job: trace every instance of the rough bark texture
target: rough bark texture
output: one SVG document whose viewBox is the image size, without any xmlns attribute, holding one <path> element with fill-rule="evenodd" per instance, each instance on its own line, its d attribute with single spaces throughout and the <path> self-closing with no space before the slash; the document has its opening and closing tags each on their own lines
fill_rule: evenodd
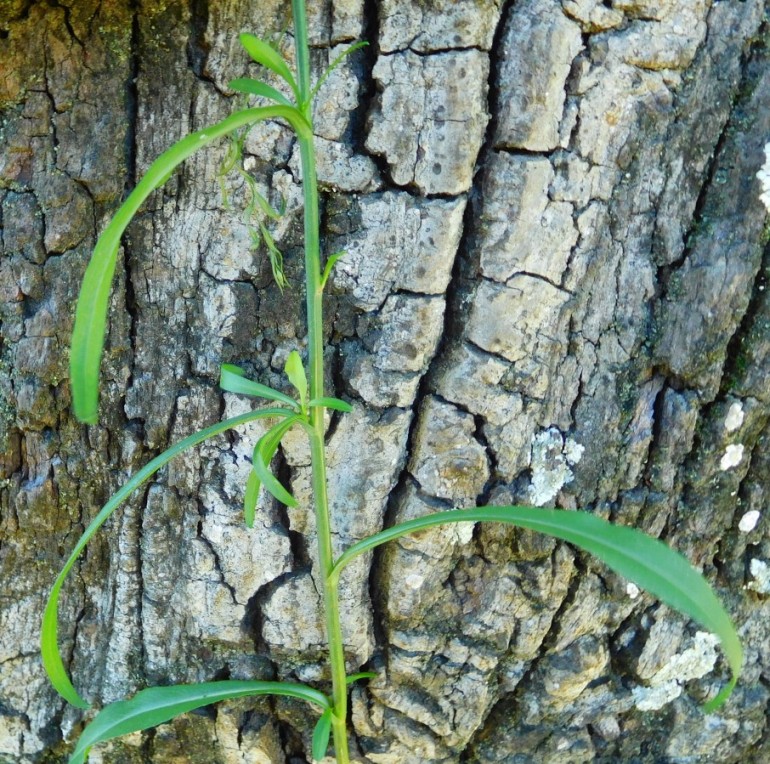
<svg viewBox="0 0 770 764">
<path fill-rule="evenodd" d="M 317 72 L 355 38 L 372 42 L 332 74 L 315 109 L 327 253 L 345 249 L 328 296 L 329 391 L 352 400 L 355 412 L 329 422 L 330 481 L 337 548 L 391 523 L 441 508 L 487 502 L 583 507 L 662 537 L 706 572 L 739 625 L 747 653 L 743 679 L 728 706 L 705 718 L 697 706 L 727 675 L 710 637 L 565 544 L 498 527 L 438 530 L 395 544 L 352 567 L 344 579 L 343 605 L 349 666 L 374 668 L 382 678 L 353 690 L 351 731 L 362 760 L 373 762 L 762 762 L 770 758 L 766 721 L 770 673 L 770 424 L 770 253 L 756 174 L 770 130 L 767 9 L 761 0 L 313 0 L 311 30 Z M 279 386 L 285 355 L 303 340 L 299 163 L 289 130 L 279 122 L 260 126 L 248 138 L 246 165 L 260 187 L 287 210 L 273 230 L 293 286 L 282 294 L 273 284 L 264 250 L 252 250 L 239 181 L 228 179 L 233 208 L 226 210 L 216 178 L 226 145 L 195 157 L 145 207 L 125 238 L 113 296 L 99 427 L 80 427 L 69 412 L 67 353 L 75 295 L 95 236 L 149 162 L 178 138 L 228 114 L 234 101 L 226 82 L 253 70 L 236 39 L 242 29 L 277 38 L 289 21 L 287 0 L 48 0 L 0 0 L 0 471 L 0 762 L 62 762 L 83 717 L 57 699 L 44 678 L 38 654 L 38 624 L 49 585 L 87 521 L 125 477 L 173 441 L 249 404 L 216 389 L 219 363 L 239 362 L 255 377 Z M 119 513 L 87 554 L 63 597 L 61 638 L 79 689 L 98 704 L 153 683 L 251 677 L 325 682 L 307 451 L 299 436 L 288 441 L 276 467 L 293 486 L 301 509 L 287 511 L 263 499 L 255 531 L 243 529 L 239 508 L 257 423 L 177 461 Z M 314 718 L 300 703 L 237 701 L 93 752 L 93 762 L 305 762 Z"/>
</svg>

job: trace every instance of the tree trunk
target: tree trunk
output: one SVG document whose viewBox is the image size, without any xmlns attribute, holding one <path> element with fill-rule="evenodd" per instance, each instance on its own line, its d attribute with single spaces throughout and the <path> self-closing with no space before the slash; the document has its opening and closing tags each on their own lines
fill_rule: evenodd
<svg viewBox="0 0 770 764">
<path fill-rule="evenodd" d="M 770 260 L 758 172 L 770 131 L 767 9 L 761 0 L 378 0 L 312 0 L 311 36 L 316 74 L 353 40 L 371 43 L 342 63 L 321 90 L 315 112 L 326 253 L 344 250 L 327 296 L 328 392 L 350 399 L 355 411 L 329 422 L 330 493 L 338 548 L 399 520 L 447 507 L 517 503 L 587 509 L 662 537 L 706 573 L 737 622 L 747 652 L 743 677 L 730 703 L 705 719 L 697 706 L 728 677 L 711 637 L 566 544 L 496 526 L 433 531 L 386 547 L 346 573 L 342 597 L 347 655 L 352 669 L 369 668 L 379 677 L 352 689 L 351 738 L 363 762 L 760 762 L 770 758 L 765 713 L 770 695 L 770 524 L 765 509 L 770 481 L 770 293 L 765 288 Z M 219 364 L 237 363 L 258 380 L 281 387 L 285 355 L 304 342 L 299 165 L 290 130 L 278 122 L 261 125 L 246 140 L 245 168 L 284 216 L 269 227 L 284 256 L 289 289 L 276 288 L 264 246 L 252 246 L 246 186 L 237 174 L 217 183 L 227 143 L 193 157 L 145 207 L 125 236 L 113 292 L 99 426 L 80 426 L 70 414 L 67 359 L 75 298 L 95 237 L 151 161 L 177 139 L 228 115 L 236 102 L 227 81 L 257 71 L 237 42 L 241 30 L 271 37 L 290 52 L 288 0 L 49 0 L 0 0 L 0 360 L 0 762 L 64 762 L 83 717 L 56 697 L 40 668 L 38 626 L 49 586 L 88 520 L 127 477 L 175 440 L 252 404 L 217 389 Z M 119 512 L 85 556 L 62 597 L 61 641 L 78 689 L 98 705 L 154 684 L 222 678 L 297 678 L 324 686 L 326 675 L 315 563 L 308 455 L 300 432 L 287 441 L 276 467 L 300 500 L 295 510 L 261 498 L 255 530 L 245 530 L 239 508 L 258 423 L 176 460 Z M 244 699 L 93 751 L 93 762 L 304 762 L 315 719 L 301 703 Z"/>
</svg>

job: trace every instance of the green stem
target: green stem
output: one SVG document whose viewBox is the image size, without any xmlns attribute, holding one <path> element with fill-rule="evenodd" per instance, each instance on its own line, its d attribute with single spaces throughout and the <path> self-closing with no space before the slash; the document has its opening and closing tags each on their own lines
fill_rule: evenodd
<svg viewBox="0 0 770 764">
<path fill-rule="evenodd" d="M 324 438 L 324 406 L 315 406 L 310 409 L 312 477 L 318 544 L 318 553 L 324 604 L 326 630 L 333 687 L 332 731 L 337 764 L 349 764 L 347 733 L 347 684 L 336 579 L 331 576 L 334 564 L 328 504 Z M 301 159 L 304 205 L 304 228 L 310 398 L 316 399 L 324 397 L 323 334 L 322 295 L 319 230 L 320 224 L 319 205 L 313 136 L 298 135 Z M 310 75 L 306 9 L 304 0 L 292 0 L 295 31 L 295 45 L 300 102 L 299 109 L 311 123 L 311 102 Z"/>
</svg>

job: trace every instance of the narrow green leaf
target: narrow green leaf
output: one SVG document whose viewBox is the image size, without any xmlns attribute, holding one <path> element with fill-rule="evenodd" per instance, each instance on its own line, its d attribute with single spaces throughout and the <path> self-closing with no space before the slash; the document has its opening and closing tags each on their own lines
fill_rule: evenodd
<svg viewBox="0 0 770 764">
<path fill-rule="evenodd" d="M 325 714 L 331 711 L 330 700 L 322 693 L 304 684 L 266 681 L 248 681 L 228 680 L 191 685 L 179 685 L 151 688 L 139 692 L 133 698 L 112 703 L 103 708 L 81 734 L 76 747 L 69 760 L 69 764 L 84 764 L 88 750 L 94 745 L 134 732 L 151 728 L 164 723 L 179 715 L 219 701 L 242 697 L 264 695 L 276 695 L 297 698 L 320 706 Z"/>
<path fill-rule="evenodd" d="M 279 52 L 268 43 L 251 34 L 245 33 L 240 35 L 241 43 L 251 58 L 257 63 L 269 69 L 286 81 L 299 101 L 299 96 L 297 84 L 286 62 Z"/>
<path fill-rule="evenodd" d="M 99 367 L 104 345 L 110 291 L 121 236 L 145 199 L 168 178 L 173 170 L 192 154 L 215 140 L 244 126 L 268 119 L 283 118 L 307 140 L 312 139 L 312 128 L 297 108 L 277 105 L 241 111 L 214 125 L 185 137 L 157 158 L 117 212 L 98 240 L 85 273 L 77 303 L 70 358 L 71 381 L 74 411 L 79 421 L 94 424 L 98 418 Z"/>
<path fill-rule="evenodd" d="M 209 438 L 245 423 L 263 418 L 292 416 L 294 412 L 280 408 L 248 412 L 212 425 L 187 437 L 150 461 L 115 493 L 86 528 L 55 581 L 48 599 L 43 617 L 41 636 L 41 651 L 44 667 L 55 689 L 70 703 L 81 708 L 88 708 L 89 704 L 80 697 L 71 683 L 58 648 L 58 601 L 61 589 L 69 572 L 90 539 L 124 500 L 174 457 Z"/>
<path fill-rule="evenodd" d="M 364 539 L 352 545 L 337 559 L 330 574 L 332 581 L 352 559 L 388 541 L 425 529 L 449 523 L 486 521 L 501 522 L 545 533 L 571 543 L 592 554 L 620 575 L 633 582 L 676 610 L 690 617 L 718 636 L 732 672 L 731 681 L 716 697 L 703 707 L 709 712 L 723 703 L 732 691 L 740 674 L 743 657 L 741 644 L 731 619 L 705 579 L 686 559 L 659 540 L 633 528 L 614 525 L 589 513 L 515 506 L 487 507 L 440 512 L 400 524 Z"/>
<path fill-rule="evenodd" d="M 356 51 L 364 47 L 368 46 L 369 43 L 365 41 L 360 41 L 353 44 L 337 56 L 327 68 L 324 72 L 319 80 L 314 87 L 311 92 L 310 100 L 312 101 L 329 76 L 340 64 L 344 59 Z"/>
<path fill-rule="evenodd" d="M 347 413 L 351 413 L 353 409 L 351 405 L 345 401 L 334 397 L 321 397 L 313 399 L 308 403 L 308 407 L 319 406 L 336 410 Z"/>
<path fill-rule="evenodd" d="M 306 410 L 307 393 L 308 387 L 307 380 L 303 364 L 300 355 L 295 349 L 289 355 L 285 364 L 285 372 L 290 382 L 298 390 L 302 411 Z"/>
<path fill-rule="evenodd" d="M 287 418 L 273 427 L 259 440 L 254 449 L 253 462 L 257 459 L 257 453 L 261 454 L 262 461 L 268 467 L 278 447 L 283 436 L 293 424 L 302 418 L 295 416 Z M 253 526 L 258 493 L 262 483 L 255 468 L 251 469 L 247 483 L 244 499 L 244 514 L 246 526 L 251 529 Z"/>
<path fill-rule="evenodd" d="M 244 521 L 247 528 L 253 528 L 255 520 L 256 509 L 261 483 L 254 469 L 251 469 L 247 480 L 244 497 Z"/>
<path fill-rule="evenodd" d="M 314 761 L 319 761 L 325 757 L 328 748 L 331 729 L 332 717 L 333 709 L 328 707 L 322 714 L 315 727 L 312 738 L 312 757 Z"/>
<path fill-rule="evenodd" d="M 349 685 L 353 683 L 362 679 L 375 678 L 378 675 L 374 672 L 359 672 L 346 676 L 346 684 Z"/>
<path fill-rule="evenodd" d="M 289 507 L 294 507 L 298 506 L 297 501 L 275 477 L 270 471 L 261 454 L 258 452 L 254 461 L 254 469 L 262 483 L 265 489 L 279 501 Z"/>
<path fill-rule="evenodd" d="M 258 451 L 262 456 L 264 462 L 267 466 L 274 456 L 281 441 L 286 432 L 296 423 L 304 418 L 296 414 L 278 423 L 269 429 L 259 440 L 254 449 L 254 458 Z"/>
<path fill-rule="evenodd" d="M 222 364 L 220 372 L 220 388 L 229 392 L 279 401 L 297 410 L 300 406 L 293 398 L 270 387 L 246 378 L 245 373 L 241 368 L 231 364 Z"/>
<path fill-rule="evenodd" d="M 332 254 L 327 258 L 323 274 L 320 281 L 320 285 L 323 290 L 334 266 L 338 260 L 346 254 L 345 252 L 341 251 Z"/>
<path fill-rule="evenodd" d="M 293 424 L 303 419 L 298 414 L 287 418 L 270 429 L 258 442 L 254 449 L 253 456 L 253 469 L 267 491 L 287 506 L 293 507 L 297 506 L 297 501 L 292 496 L 269 470 L 269 464 L 283 436 Z"/>
<path fill-rule="evenodd" d="M 239 78 L 229 82 L 228 87 L 233 90 L 246 94 L 266 98 L 283 105 L 292 106 L 292 103 L 282 94 L 277 90 L 267 84 L 251 78 Z"/>
</svg>

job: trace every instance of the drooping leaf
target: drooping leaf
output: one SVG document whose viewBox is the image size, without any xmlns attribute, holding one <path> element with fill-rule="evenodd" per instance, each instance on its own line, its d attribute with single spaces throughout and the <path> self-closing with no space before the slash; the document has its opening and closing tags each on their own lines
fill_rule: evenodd
<svg viewBox="0 0 770 764">
<path fill-rule="evenodd" d="M 214 125 L 185 137 L 157 158 L 114 216 L 98 240 L 85 273 L 77 303 L 70 358 L 71 381 L 74 411 L 79 420 L 88 423 L 96 423 L 98 416 L 99 367 L 104 345 L 109 298 L 121 236 L 145 199 L 166 181 L 174 169 L 193 153 L 214 141 L 244 126 L 268 119 L 282 118 L 307 139 L 312 138 L 312 128 L 297 108 L 277 105 L 241 111 Z"/>
<path fill-rule="evenodd" d="M 251 78 L 238 78 L 228 83 L 228 87 L 233 90 L 249 95 L 266 98 L 283 105 L 292 106 L 292 103 L 280 92 L 267 84 Z"/>
<path fill-rule="evenodd" d="M 151 688 L 139 692 L 133 698 L 112 703 L 101 710 L 80 736 L 76 747 L 69 760 L 69 764 L 84 764 L 88 750 L 94 745 L 134 732 L 149 729 L 164 723 L 179 715 L 219 701 L 241 697 L 264 695 L 276 695 L 297 698 L 320 706 L 325 714 L 331 710 L 330 701 L 324 694 L 306 685 L 282 682 L 226 680 L 192 685 L 179 685 Z"/>
<path fill-rule="evenodd" d="M 285 505 L 292 508 L 298 506 L 296 500 L 270 471 L 261 454 L 258 452 L 254 462 L 253 468 L 266 490 L 278 500 Z"/>
<path fill-rule="evenodd" d="M 279 408 L 248 412 L 215 424 L 189 436 L 173 446 L 149 462 L 115 493 L 86 528 L 55 581 L 48 599 L 43 617 L 41 636 L 41 651 L 44 667 L 55 689 L 70 703 L 81 708 L 87 708 L 89 704 L 80 697 L 71 683 L 58 648 L 58 601 L 61 589 L 69 572 L 88 542 L 124 500 L 174 457 L 209 438 L 245 423 L 259 419 L 272 417 L 285 418 L 295 414 L 291 411 Z"/>
<path fill-rule="evenodd" d="M 244 521 L 247 528 L 251 529 L 254 525 L 257 504 L 261 482 L 253 468 L 250 471 L 245 490 L 243 506 L 244 510 Z"/>
<path fill-rule="evenodd" d="M 283 437 L 294 424 L 302 420 L 303 417 L 295 414 L 278 423 L 269 429 L 259 440 L 254 449 L 254 457 L 258 453 L 260 453 L 265 464 L 269 464 L 275 454 L 280 443 Z"/>
<path fill-rule="evenodd" d="M 306 406 L 308 386 L 304 367 L 300 355 L 295 349 L 289 355 L 285 363 L 285 372 L 288 378 L 291 383 L 299 393 L 302 411 L 306 411 Z"/>
<path fill-rule="evenodd" d="M 296 82 L 286 62 L 279 52 L 268 43 L 252 34 L 244 33 L 240 35 L 241 43 L 251 58 L 257 63 L 271 70 L 285 81 L 291 88 L 299 101 L 299 94 Z"/>
<path fill-rule="evenodd" d="M 273 427 L 259 440 L 254 449 L 253 462 L 257 459 L 259 454 L 263 463 L 269 470 L 269 465 L 278 447 L 283 436 L 294 423 L 300 420 L 300 417 L 289 417 Z M 262 482 L 256 469 L 252 466 L 247 483 L 244 499 L 244 515 L 247 528 L 252 528 L 254 523 L 255 511 L 258 495 Z"/>
<path fill-rule="evenodd" d="M 314 761 L 318 761 L 324 758 L 328 747 L 331 730 L 332 716 L 332 708 L 327 708 L 322 714 L 315 726 L 312 738 L 312 757 Z"/>
<path fill-rule="evenodd" d="M 222 364 L 220 371 L 220 388 L 229 392 L 279 401 L 297 410 L 299 406 L 296 400 L 285 394 L 270 387 L 249 379 L 245 377 L 245 373 L 240 367 L 230 364 Z"/>
<path fill-rule="evenodd" d="M 341 251 L 332 254 L 327 258 L 323 273 L 320 281 L 320 285 L 323 290 L 334 266 L 338 260 L 346 254 L 345 252 Z"/>
<path fill-rule="evenodd" d="M 440 512 L 399 524 L 353 544 L 336 561 L 330 576 L 333 581 L 352 559 L 388 541 L 425 529 L 451 523 L 488 521 L 505 523 L 544 533 L 571 543 L 592 554 L 616 572 L 678 611 L 692 618 L 719 638 L 732 673 L 731 681 L 718 695 L 703 707 L 708 711 L 714 710 L 726 700 L 737 682 L 742 666 L 742 647 L 731 619 L 705 579 L 684 557 L 659 540 L 633 528 L 614 525 L 589 513 L 515 506 L 487 507 Z"/>
<path fill-rule="evenodd" d="M 351 405 L 345 401 L 334 397 L 322 397 L 313 399 L 308 403 L 308 407 L 320 406 L 348 413 L 352 412 L 353 409 Z"/>
<path fill-rule="evenodd" d="M 255 472 L 267 491 L 287 506 L 296 507 L 297 503 L 294 498 L 269 470 L 269 463 L 276 451 L 283 436 L 293 424 L 303 419 L 298 415 L 294 415 L 277 424 L 266 433 L 255 446 L 253 454 L 253 468 Z"/>
</svg>

